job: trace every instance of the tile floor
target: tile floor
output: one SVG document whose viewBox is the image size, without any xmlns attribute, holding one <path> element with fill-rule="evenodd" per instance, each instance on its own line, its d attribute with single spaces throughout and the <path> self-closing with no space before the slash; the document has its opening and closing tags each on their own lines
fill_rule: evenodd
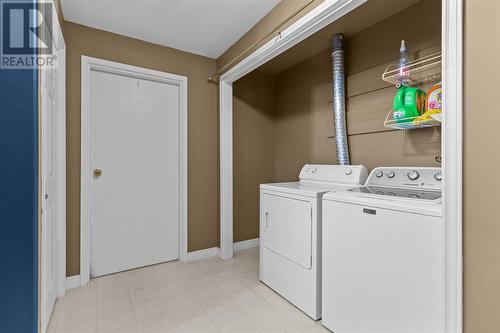
<svg viewBox="0 0 500 333">
<path fill-rule="evenodd" d="M 183 332 L 187 333 L 208 332 L 254 332 L 258 333 L 305 332 L 330 332 L 303 313 L 258 280 L 258 247 L 235 253 L 235 257 L 231 260 L 223 261 L 218 258 L 211 258 L 187 263 L 171 262 L 115 274 L 94 279 L 85 287 L 69 290 L 64 297 L 57 302 L 47 333 L 100 333 L 115 332 L 158 333 Z"/>
</svg>

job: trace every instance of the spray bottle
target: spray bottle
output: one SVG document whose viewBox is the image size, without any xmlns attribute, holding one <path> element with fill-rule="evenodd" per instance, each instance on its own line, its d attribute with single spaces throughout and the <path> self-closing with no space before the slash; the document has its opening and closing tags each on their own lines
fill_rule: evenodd
<svg viewBox="0 0 500 333">
<path fill-rule="evenodd" d="M 401 41 L 400 51 L 399 68 L 400 82 L 403 83 L 403 79 L 406 75 L 407 77 L 407 72 L 405 68 L 408 64 L 409 63 L 406 46 L 405 45 L 405 39 Z"/>
</svg>

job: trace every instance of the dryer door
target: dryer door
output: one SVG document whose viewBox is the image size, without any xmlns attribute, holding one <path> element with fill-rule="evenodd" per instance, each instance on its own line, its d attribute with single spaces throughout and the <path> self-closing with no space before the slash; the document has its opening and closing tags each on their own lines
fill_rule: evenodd
<svg viewBox="0 0 500 333">
<path fill-rule="evenodd" d="M 312 253 L 312 205 L 309 201 L 290 198 L 266 193 L 262 195 L 261 225 L 262 245 L 266 248 L 298 264 L 307 269 L 311 269 L 312 265 L 311 259 Z"/>
</svg>

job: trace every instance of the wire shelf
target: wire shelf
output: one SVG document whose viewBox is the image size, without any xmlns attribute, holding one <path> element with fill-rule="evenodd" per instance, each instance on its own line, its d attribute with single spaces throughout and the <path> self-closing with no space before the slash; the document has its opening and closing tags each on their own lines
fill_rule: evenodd
<svg viewBox="0 0 500 333">
<path fill-rule="evenodd" d="M 398 64 L 392 64 L 388 66 L 382 76 L 382 79 L 387 82 L 395 85 L 399 83 L 409 86 L 414 86 L 432 82 L 441 81 L 441 64 L 442 60 L 440 51 L 414 60 L 409 62 L 407 66 L 400 68 Z"/>
<path fill-rule="evenodd" d="M 393 119 L 393 111 L 391 110 L 387 115 L 383 125 L 387 128 L 396 129 L 400 130 L 401 129 L 405 130 L 412 129 L 432 127 L 441 126 L 441 113 L 431 115 L 425 119 L 420 116 L 400 119 L 396 120 Z"/>
</svg>

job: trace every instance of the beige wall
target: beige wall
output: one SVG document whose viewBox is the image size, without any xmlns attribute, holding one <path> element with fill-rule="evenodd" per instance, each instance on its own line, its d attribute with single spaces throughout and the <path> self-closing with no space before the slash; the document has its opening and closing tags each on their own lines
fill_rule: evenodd
<svg viewBox="0 0 500 333">
<path fill-rule="evenodd" d="M 499 206 L 500 181 L 497 174 L 500 169 L 500 110 L 496 102 L 500 92 L 500 1 L 492 0 L 465 0 L 465 80 L 464 137 L 465 141 L 464 160 L 464 269 L 465 333 L 500 333 L 500 216 Z"/>
<path fill-rule="evenodd" d="M 233 236 L 235 242 L 259 237 L 259 184 L 273 181 L 273 119 L 276 91 L 275 76 L 255 71 L 233 84 L 233 103 L 234 112 L 233 116 L 234 142 L 233 148 L 234 196 L 233 216 L 234 220 L 234 232 Z"/>
<path fill-rule="evenodd" d="M 388 62 L 398 58 L 400 40 L 405 38 L 410 51 L 416 52 L 422 50 L 439 50 L 440 38 L 440 3 L 433 0 L 426 0 L 408 8 L 394 16 L 380 22 L 345 40 L 345 49 L 347 85 L 347 121 L 351 160 L 352 164 L 365 164 L 370 170 L 376 166 L 406 165 L 425 166 L 438 166 L 434 158 L 440 154 L 440 132 L 439 128 L 410 131 L 393 131 L 382 126 L 386 116 L 391 109 L 395 88 L 381 80 L 381 76 Z M 332 103 L 332 75 L 331 50 L 328 49 L 282 72 L 277 76 L 278 88 L 275 134 L 275 181 L 295 179 L 303 163 L 336 163 L 336 152 L 333 128 Z M 427 14 L 426 26 L 422 27 L 420 22 L 413 20 L 414 16 L 420 17 Z"/>
<path fill-rule="evenodd" d="M 122 36 L 86 27 L 65 21 L 64 31 L 67 48 L 67 276 L 79 274 L 80 183 L 80 73 L 81 55 L 85 55 L 166 72 L 188 76 L 188 250 L 191 251 L 218 246 L 218 128 L 217 87 L 207 82 L 207 78 L 216 68 L 215 60 Z"/>
</svg>

